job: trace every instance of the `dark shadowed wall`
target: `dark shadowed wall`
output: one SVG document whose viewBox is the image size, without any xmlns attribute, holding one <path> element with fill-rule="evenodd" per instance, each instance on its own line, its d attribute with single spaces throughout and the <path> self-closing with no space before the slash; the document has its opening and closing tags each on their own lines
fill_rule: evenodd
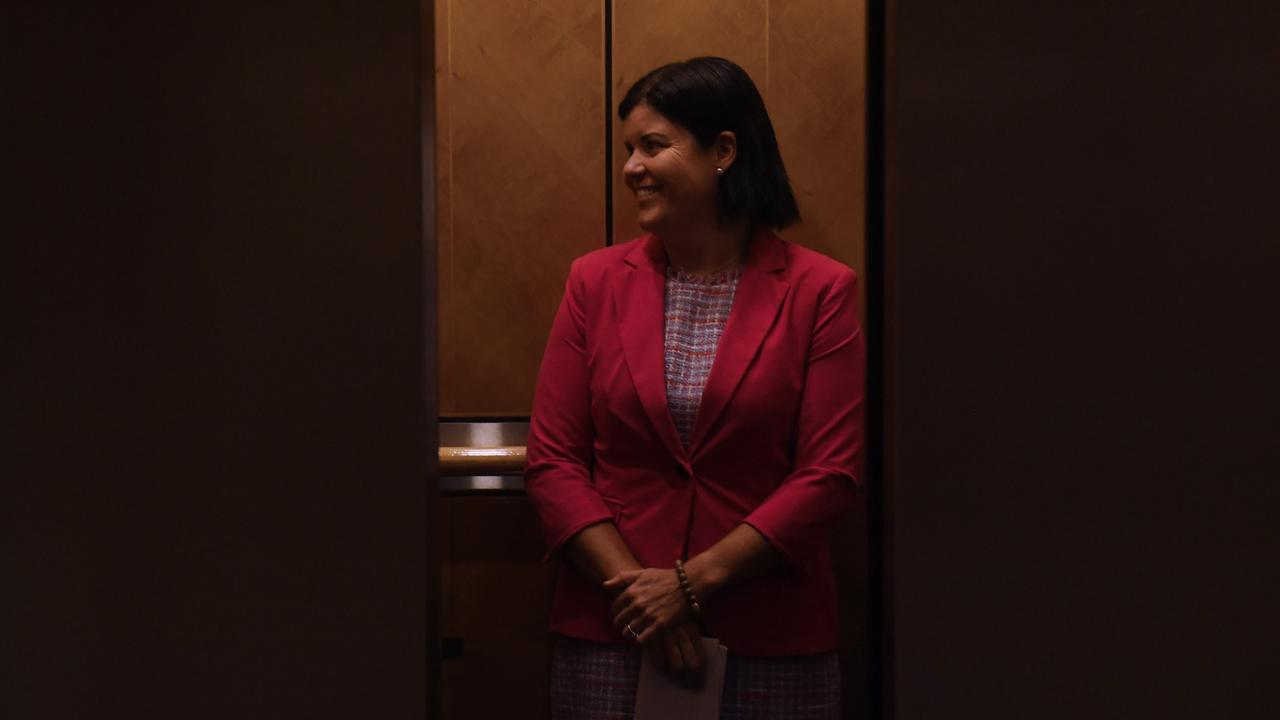
<svg viewBox="0 0 1280 720">
<path fill-rule="evenodd" d="M 942 3 L 887 2 L 883 202 L 885 276 L 887 541 L 893 717 L 903 720 L 946 718 L 1139 718 L 1263 717 L 1278 705 L 1273 682 L 1277 589 L 1275 368 L 1280 367 L 1276 325 L 1277 165 L 1277 9 L 1273 4 L 1192 2 Z"/>
<path fill-rule="evenodd" d="M 12 207 L 4 215 L 5 330 L 7 428 L 0 521 L 4 572 L 0 717 L 424 718 L 427 700 L 427 479 L 434 439 L 432 313 L 423 312 L 433 286 L 424 281 L 424 197 L 422 33 L 418 0 L 347 3 L 232 3 L 54 6 L 8 11 L 6 120 Z"/>
</svg>

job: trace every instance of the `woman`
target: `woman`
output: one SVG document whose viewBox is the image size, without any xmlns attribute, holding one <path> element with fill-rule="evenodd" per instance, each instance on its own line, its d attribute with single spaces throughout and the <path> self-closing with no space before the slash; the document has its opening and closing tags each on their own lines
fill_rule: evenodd
<svg viewBox="0 0 1280 720">
<path fill-rule="evenodd" d="M 706 57 L 656 68 L 634 84 L 618 107 L 627 157 L 623 178 L 636 197 L 642 237 L 575 259 L 541 366 L 529 433 L 526 487 L 547 532 L 550 553 L 563 559 L 553 599 L 553 718 L 630 717 L 643 647 L 661 667 L 696 683 L 703 660 L 698 637 L 716 637 L 729 650 L 721 717 L 837 717 L 839 704 L 838 611 L 826 529 L 850 503 L 862 479 L 864 347 L 856 312 L 856 277 L 849 267 L 783 240 L 772 232 L 800 219 L 763 101 L 745 71 L 725 59 Z"/>
</svg>

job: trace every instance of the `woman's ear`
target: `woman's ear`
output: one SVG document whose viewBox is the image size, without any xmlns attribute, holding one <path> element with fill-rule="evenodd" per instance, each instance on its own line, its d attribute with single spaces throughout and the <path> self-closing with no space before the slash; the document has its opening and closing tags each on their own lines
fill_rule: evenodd
<svg viewBox="0 0 1280 720">
<path fill-rule="evenodd" d="M 727 171 L 736 159 L 737 144 L 736 143 L 736 135 L 730 131 L 722 131 L 716 138 L 713 148 L 715 155 L 717 168 L 722 168 Z"/>
</svg>

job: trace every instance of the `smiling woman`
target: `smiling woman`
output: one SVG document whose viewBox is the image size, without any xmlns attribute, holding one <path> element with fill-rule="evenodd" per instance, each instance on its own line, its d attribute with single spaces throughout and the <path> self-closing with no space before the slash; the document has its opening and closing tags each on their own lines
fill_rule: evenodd
<svg viewBox="0 0 1280 720">
<path fill-rule="evenodd" d="M 856 305 L 856 275 L 844 264 L 781 239 L 773 232 L 800 219 L 770 120 L 755 85 L 740 67 L 723 58 L 703 57 L 656 68 L 634 84 L 618 107 L 628 157 L 623 170 L 644 236 L 575 259 L 539 372 L 528 442 L 526 488 L 545 529 L 551 554 L 563 560 L 553 602 L 552 710 L 554 718 L 629 717 L 634 704 L 641 651 L 688 683 L 698 683 L 703 661 L 699 636 L 715 637 L 729 649 L 721 716 L 835 718 L 839 713 L 838 612 L 827 531 L 862 484 L 864 346 Z"/>
</svg>

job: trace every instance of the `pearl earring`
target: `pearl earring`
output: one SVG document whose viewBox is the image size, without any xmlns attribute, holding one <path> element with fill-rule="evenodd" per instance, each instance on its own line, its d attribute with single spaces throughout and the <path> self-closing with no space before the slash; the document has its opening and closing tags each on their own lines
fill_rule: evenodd
<svg viewBox="0 0 1280 720">
<path fill-rule="evenodd" d="M 716 167 L 716 174 L 722 176 L 725 172 L 724 168 L 720 167 Z"/>
</svg>

